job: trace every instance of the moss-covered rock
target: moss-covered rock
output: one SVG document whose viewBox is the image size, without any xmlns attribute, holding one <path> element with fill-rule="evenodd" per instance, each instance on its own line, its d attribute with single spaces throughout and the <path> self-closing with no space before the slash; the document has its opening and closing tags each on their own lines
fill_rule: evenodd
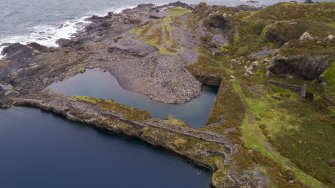
<svg viewBox="0 0 335 188">
<path fill-rule="evenodd" d="M 335 33 L 335 26 L 330 24 L 319 22 L 307 20 L 285 20 L 283 21 L 277 21 L 272 24 L 270 24 L 264 28 L 263 35 L 264 39 L 262 39 L 266 42 L 271 42 L 275 43 L 279 46 L 283 45 L 291 40 L 300 38 L 304 32 L 308 32 L 309 33 L 315 37 L 325 37 L 329 35 L 327 34 Z"/>
<path fill-rule="evenodd" d="M 251 18 L 257 20 L 263 20 L 276 21 L 285 20 L 302 19 L 306 20 L 319 21 L 329 23 L 335 23 L 335 3 L 325 3 L 309 4 L 293 3 L 289 3 L 279 3 L 265 8 L 255 13 Z"/>
<path fill-rule="evenodd" d="M 316 79 L 325 72 L 328 67 L 335 57 L 335 41 L 311 41 L 291 40 L 290 42 L 283 46 L 280 50 L 278 55 L 274 58 L 269 70 L 273 73 L 278 75 L 283 74 L 294 74 L 302 77 L 308 80 L 312 80 Z"/>
<path fill-rule="evenodd" d="M 81 102 L 85 102 L 93 104 L 107 111 L 118 114 L 122 115 L 125 118 L 136 121 L 143 122 L 151 118 L 151 116 L 149 112 L 132 107 L 116 103 L 112 100 L 107 100 L 95 98 L 84 96 L 76 96 L 72 98 L 73 100 Z"/>
</svg>

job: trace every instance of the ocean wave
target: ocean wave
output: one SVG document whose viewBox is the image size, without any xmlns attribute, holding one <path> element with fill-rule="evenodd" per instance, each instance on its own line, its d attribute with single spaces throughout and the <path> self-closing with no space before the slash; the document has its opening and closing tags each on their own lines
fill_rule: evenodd
<svg viewBox="0 0 335 188">
<path fill-rule="evenodd" d="M 76 20 L 70 21 L 66 21 L 63 23 L 59 25 L 53 25 L 35 26 L 33 29 L 34 32 L 30 33 L 26 35 L 22 35 L 12 36 L 0 39 L 0 45 L 2 44 L 18 43 L 25 44 L 35 42 L 48 47 L 56 47 L 59 45 L 55 42 L 60 38 L 69 39 L 76 33 L 81 30 L 84 29 L 85 25 L 89 23 L 86 19 L 88 17 L 83 17 L 81 18 Z M 0 52 L 1 52 L 6 45 L 1 45 L 3 46 L 0 46 Z M 0 58 L 3 58 L 3 55 L 0 55 Z"/>
<path fill-rule="evenodd" d="M 36 26 L 33 28 L 33 32 L 29 33 L 25 35 L 10 36 L 5 38 L 0 38 L 0 60 L 4 57 L 1 53 L 3 49 L 7 46 L 2 44 L 8 44 L 15 43 L 28 44 L 34 42 L 49 47 L 58 47 L 57 40 L 61 38 L 67 39 L 71 39 L 77 32 L 83 30 L 88 23 L 91 23 L 86 19 L 90 16 L 85 16 L 78 19 L 73 20 L 69 21 L 65 21 L 64 23 L 57 25 L 48 25 Z M 136 6 L 125 6 L 89 14 L 90 15 L 106 16 L 110 12 L 120 13 L 124 10 L 129 8 L 133 8 Z"/>
<path fill-rule="evenodd" d="M 4 46 L 0 46 L 0 59 L 2 59 L 4 57 L 1 52 L 2 52 L 2 50 L 6 47 Z"/>
<path fill-rule="evenodd" d="M 121 6 L 116 8 L 114 7 L 115 8 L 110 8 L 99 11 L 93 11 L 88 13 L 88 15 L 94 15 L 102 17 L 107 15 L 109 12 L 120 13 L 124 10 L 128 9 L 132 9 L 136 7 L 137 6 L 132 5 L 128 5 L 126 6 Z"/>
<path fill-rule="evenodd" d="M 84 17 L 77 20 L 71 21 L 67 21 L 62 24 L 56 26 L 52 25 L 36 26 L 32 29 L 35 31 L 26 35 L 14 36 L 7 37 L 2 39 L 0 39 L 0 43 L 10 43 L 21 42 L 19 43 L 26 44 L 32 42 L 36 42 L 42 45 L 48 46 L 49 47 L 53 47 L 57 46 L 56 42 L 59 38 L 63 38 L 70 39 L 78 30 L 83 29 L 84 25 L 88 22 L 85 19 L 88 17 Z"/>
</svg>

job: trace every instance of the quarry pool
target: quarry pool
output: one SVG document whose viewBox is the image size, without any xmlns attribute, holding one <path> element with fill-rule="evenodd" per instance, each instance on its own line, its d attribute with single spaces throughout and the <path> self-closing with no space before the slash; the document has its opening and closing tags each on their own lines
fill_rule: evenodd
<svg viewBox="0 0 335 188">
<path fill-rule="evenodd" d="M 63 81 L 52 84 L 47 88 L 56 92 L 71 96 L 86 96 L 114 100 L 115 102 L 145 110 L 151 113 L 152 117 L 164 119 L 166 116 L 171 115 L 176 118 L 180 119 L 187 123 L 191 126 L 197 128 L 204 126 L 207 122 L 213 104 L 217 94 L 217 88 L 205 86 L 203 88 L 202 94 L 198 97 L 189 102 L 182 104 L 166 104 L 157 102 L 152 100 L 146 96 L 124 89 L 121 87 L 115 77 L 110 74 L 99 69 L 91 69 L 83 73 L 70 78 Z"/>
</svg>

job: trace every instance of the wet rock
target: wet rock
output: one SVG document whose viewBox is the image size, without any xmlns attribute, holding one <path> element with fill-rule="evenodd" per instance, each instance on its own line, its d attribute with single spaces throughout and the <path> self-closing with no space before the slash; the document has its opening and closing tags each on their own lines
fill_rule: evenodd
<svg viewBox="0 0 335 188">
<path fill-rule="evenodd" d="M 31 42 L 33 43 L 29 43 L 27 46 L 31 47 L 33 49 L 43 53 L 46 52 L 48 52 L 48 47 L 41 45 L 35 42 Z"/>
<path fill-rule="evenodd" d="M 1 53 L 2 55 L 6 55 L 8 59 L 20 59 L 31 58 L 33 55 L 33 49 L 32 49 L 25 45 L 23 45 L 19 43 L 15 43 L 10 45 L 6 47 L 5 47 Z"/>
<path fill-rule="evenodd" d="M 86 29 L 89 32 L 96 32 L 103 31 L 107 30 L 110 26 L 110 24 L 106 21 L 104 19 L 100 19 L 102 20 L 99 20 L 87 26 Z"/>
</svg>

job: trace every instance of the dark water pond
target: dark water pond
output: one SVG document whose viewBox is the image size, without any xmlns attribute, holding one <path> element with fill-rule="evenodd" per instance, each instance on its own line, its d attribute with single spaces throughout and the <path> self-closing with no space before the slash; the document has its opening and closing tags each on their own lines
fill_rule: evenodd
<svg viewBox="0 0 335 188">
<path fill-rule="evenodd" d="M 201 95 L 197 98 L 185 104 L 167 104 L 156 102 L 145 96 L 122 88 L 114 76 L 107 72 L 104 72 L 98 69 L 93 69 L 91 70 L 87 70 L 85 73 L 77 75 L 64 81 L 55 83 L 48 87 L 48 88 L 60 93 L 72 96 L 88 96 L 97 98 L 112 99 L 119 103 L 145 110 L 151 113 L 152 116 L 158 118 L 164 118 L 168 115 L 171 115 L 186 122 L 193 127 L 198 128 L 206 124 L 210 112 L 218 90 L 215 88 L 205 86 Z"/>
<path fill-rule="evenodd" d="M 131 188 L 203 188 L 208 187 L 210 176 L 208 171 L 197 167 L 170 153 L 156 149 L 135 139 L 122 137 L 101 131 L 76 123 L 72 123 L 66 120 L 35 109 L 17 107 L 6 110 L 0 110 L 0 188 L 13 188 L 32 187 L 36 188 L 71 187 L 90 188 L 94 187 Z"/>
</svg>

